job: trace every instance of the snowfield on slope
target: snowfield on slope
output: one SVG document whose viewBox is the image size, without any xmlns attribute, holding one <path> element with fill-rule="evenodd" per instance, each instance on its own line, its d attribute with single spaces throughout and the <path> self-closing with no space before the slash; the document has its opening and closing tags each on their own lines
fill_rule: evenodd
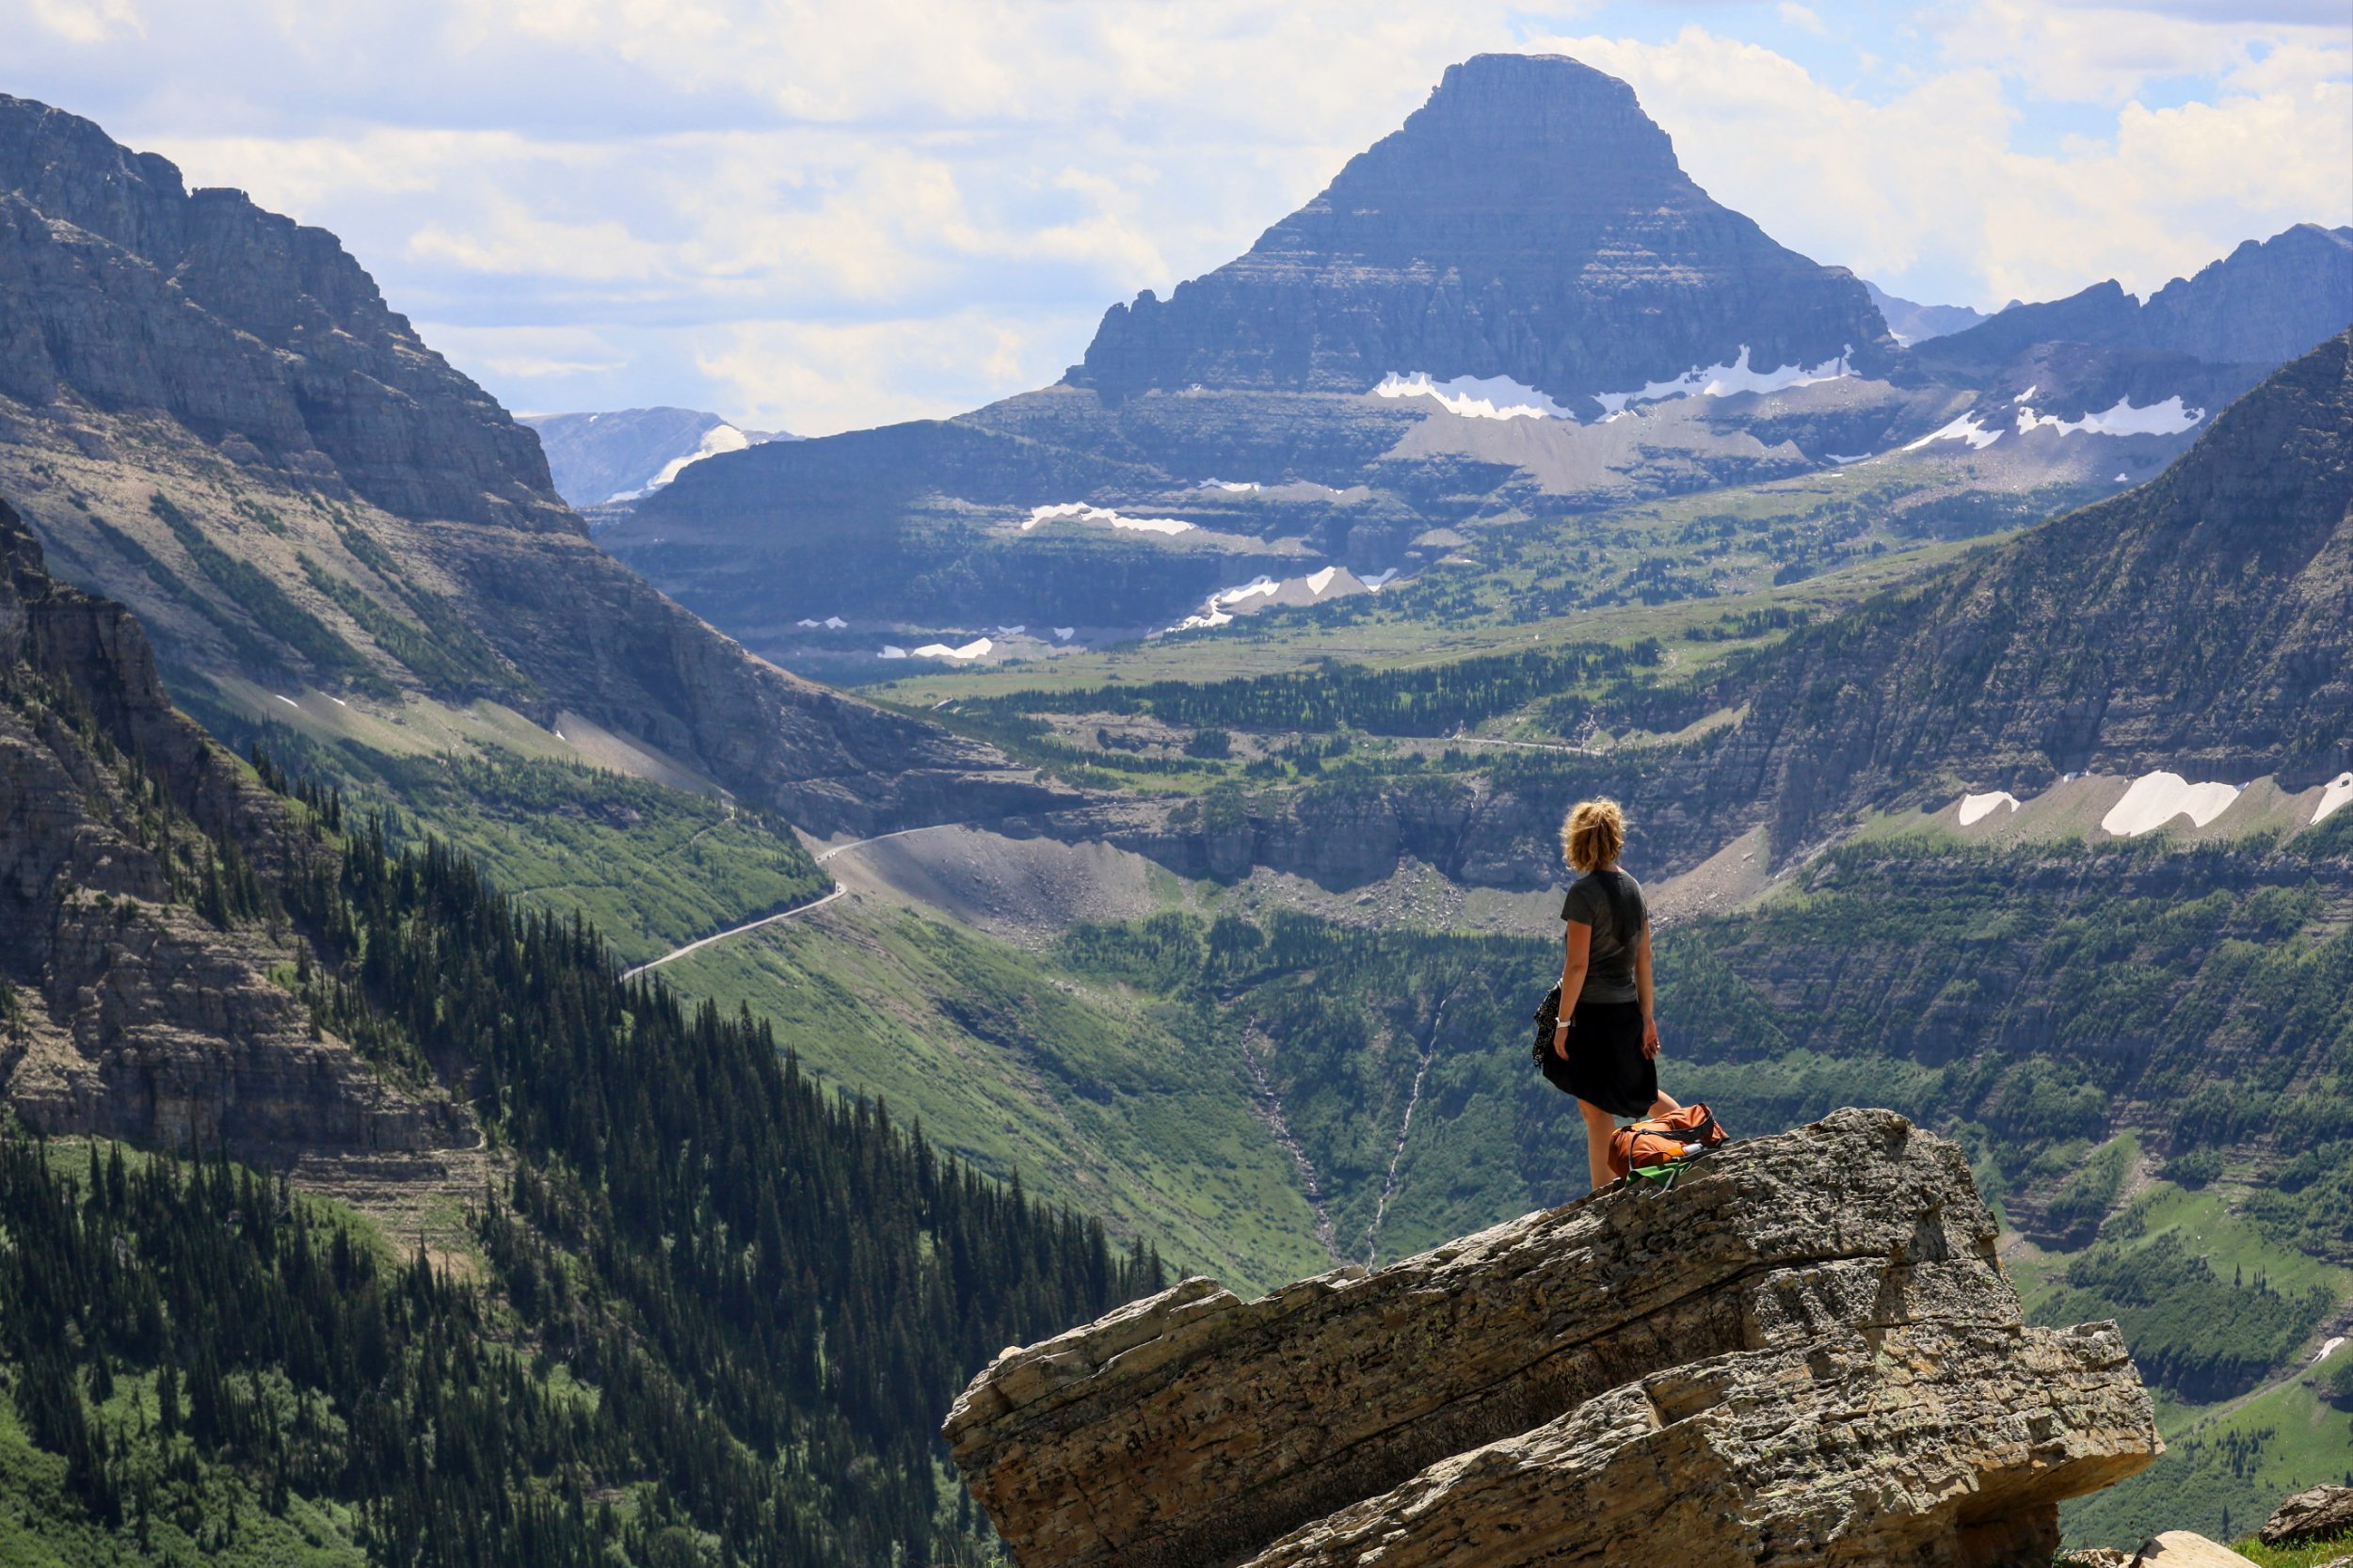
<svg viewBox="0 0 2353 1568">
<path fill-rule="evenodd" d="M 2103 830 L 2119 837 L 2135 837 L 2156 830 L 2179 816 L 2186 815 L 2194 825 L 2201 828 L 2212 823 L 2239 796 L 2241 787 L 2218 782 L 2190 783 L 2178 774 L 2161 771 L 2137 777 L 2125 794 L 2100 822 Z"/>
<path fill-rule="evenodd" d="M 1094 526 L 1173 536 L 1193 530 L 1196 525 L 1187 520 L 1165 518 L 1131 518 L 1113 509 L 1096 507 L 1085 503 L 1068 503 L 1033 507 L 1027 520 L 1020 524 L 1020 532 L 1028 533 L 1042 523 L 1061 520 L 1068 520 Z"/>
</svg>

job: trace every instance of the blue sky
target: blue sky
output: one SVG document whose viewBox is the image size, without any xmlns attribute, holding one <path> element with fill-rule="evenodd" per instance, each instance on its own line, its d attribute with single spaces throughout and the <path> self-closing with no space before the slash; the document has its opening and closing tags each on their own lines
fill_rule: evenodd
<svg viewBox="0 0 2353 1568">
<path fill-rule="evenodd" d="M 2353 223 L 2353 10 L 2343 0 L 1577 1 L 1524 6 L 1415 0 L 0 0 L 0 90 L 57 104 L 181 164 L 191 184 L 228 184 L 341 236 L 433 344 L 519 411 L 677 403 L 808 434 L 953 411 L 1051 380 L 1079 357 L 1107 304 L 1206 271 L 1236 254 L 1423 101 L 1448 64 L 1486 48 L 1565 52 L 1629 80 L 1700 183 L 1788 245 L 1917 299 L 1993 307 L 2115 277 L 2138 293 L 2297 220 Z"/>
</svg>

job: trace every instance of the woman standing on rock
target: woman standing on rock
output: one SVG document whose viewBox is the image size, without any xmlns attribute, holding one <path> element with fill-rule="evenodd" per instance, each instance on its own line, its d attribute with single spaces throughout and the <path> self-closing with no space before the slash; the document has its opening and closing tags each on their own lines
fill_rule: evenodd
<svg viewBox="0 0 2353 1568">
<path fill-rule="evenodd" d="M 1657 1116 L 1680 1108 L 1677 1101 L 1658 1090 L 1656 1061 L 1660 1046 L 1655 1016 L 1650 934 L 1642 891 L 1638 882 L 1617 867 L 1625 839 L 1625 819 L 1616 801 L 1600 799 L 1577 803 L 1564 820 L 1561 836 L 1565 858 L 1579 878 L 1568 888 L 1561 914 L 1566 925 L 1560 1019 L 1543 1072 L 1551 1083 L 1576 1097 L 1585 1123 L 1592 1186 L 1597 1190 L 1612 1179 L 1607 1156 L 1617 1117 Z"/>
</svg>

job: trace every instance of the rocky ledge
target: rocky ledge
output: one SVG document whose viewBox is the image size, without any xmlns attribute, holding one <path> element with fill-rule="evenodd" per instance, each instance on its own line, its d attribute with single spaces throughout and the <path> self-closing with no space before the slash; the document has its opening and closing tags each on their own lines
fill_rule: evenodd
<svg viewBox="0 0 2353 1568">
<path fill-rule="evenodd" d="M 1273 1568 L 1602 1562 L 1641 1540 L 1648 1556 L 1761 1563 L 1896 1563 L 1985 1568 L 2048 1563 L 2058 1544 L 2057 1504 L 2140 1470 L 2161 1451 L 2149 1399 L 2113 1325 L 2029 1329 L 1993 1253 L 1994 1226 L 1958 1148 L 1887 1112 L 1848 1110 L 1793 1133 L 1740 1144 L 1709 1158 L 1663 1196 L 1614 1191 L 1509 1223 L 1374 1272 L 1348 1267 L 1250 1302 L 1197 1277 L 1042 1344 L 1004 1352 L 960 1397 L 944 1428 L 966 1480 L 1024 1568 Z"/>
</svg>

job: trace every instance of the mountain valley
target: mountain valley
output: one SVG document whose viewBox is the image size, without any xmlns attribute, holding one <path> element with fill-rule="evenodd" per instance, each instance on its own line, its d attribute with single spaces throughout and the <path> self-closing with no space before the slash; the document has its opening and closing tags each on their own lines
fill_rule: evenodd
<svg viewBox="0 0 2353 1568">
<path fill-rule="evenodd" d="M 2032 1334 L 2115 1319 L 2169 1452 L 2058 1515 L 2073 1544 L 2258 1520 L 2282 1492 L 2353 1473 L 2353 231 L 2302 223 L 2137 300 L 2114 283 L 1993 313 L 1910 304 L 1786 248 L 1699 188 L 1625 84 L 1562 56 L 1481 56 L 1449 69 L 1427 104 L 1225 267 L 1112 308 L 1063 380 L 955 417 L 801 440 L 678 408 L 516 418 L 430 347 L 339 243 L 27 99 L 0 98 L 0 1544 L 24 1562 L 1006 1563 L 936 1434 L 953 1397 L 1003 1347 L 1041 1340 L 1192 1274 L 1289 1303 L 1580 1195 L 1580 1128 L 1527 1059 L 1529 1012 L 1560 961 L 1560 819 L 1582 796 L 1624 800 L 1657 926 L 1667 1088 L 1705 1098 L 1743 1141 L 1875 1105 L 1953 1141 Z"/>
</svg>

